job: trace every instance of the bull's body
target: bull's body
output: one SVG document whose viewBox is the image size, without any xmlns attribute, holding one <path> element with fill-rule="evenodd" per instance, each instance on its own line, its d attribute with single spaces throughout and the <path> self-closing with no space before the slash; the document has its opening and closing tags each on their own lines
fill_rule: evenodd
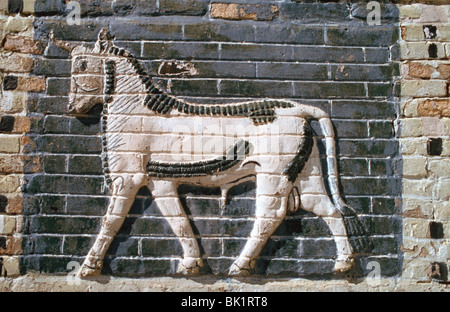
<svg viewBox="0 0 450 312">
<path fill-rule="evenodd" d="M 329 226 L 336 242 L 338 255 L 335 270 L 340 271 L 348 270 L 352 264 L 352 249 L 347 235 L 362 234 L 362 230 L 340 197 L 337 186 L 337 175 L 332 124 L 325 112 L 317 108 L 286 101 L 268 100 L 213 106 L 187 103 L 165 93 L 154 85 L 131 54 L 112 45 L 107 37 L 99 41 L 93 52 L 82 49 L 74 49 L 72 70 L 73 80 L 71 102 L 72 110 L 82 113 L 103 99 L 103 151 L 102 156 L 106 183 L 111 191 L 111 201 L 100 232 L 80 272 L 82 276 L 99 273 L 105 253 L 128 213 L 137 192 L 143 186 L 148 186 L 159 208 L 180 240 L 184 254 L 178 271 L 185 274 L 196 273 L 203 264 L 198 244 L 177 193 L 177 185 L 190 184 L 208 186 L 220 186 L 222 190 L 221 204 L 224 209 L 227 189 L 249 179 L 256 180 L 256 212 L 254 226 L 246 245 L 230 269 L 230 274 L 247 274 L 254 266 L 254 261 L 268 239 L 282 221 L 288 210 L 294 210 L 300 207 L 323 217 Z M 314 118 L 318 120 L 325 138 L 331 194 L 327 194 L 318 153 L 307 118 Z M 348 233 L 350 227 L 345 227 L 342 207 L 350 218 L 358 233 Z"/>
</svg>

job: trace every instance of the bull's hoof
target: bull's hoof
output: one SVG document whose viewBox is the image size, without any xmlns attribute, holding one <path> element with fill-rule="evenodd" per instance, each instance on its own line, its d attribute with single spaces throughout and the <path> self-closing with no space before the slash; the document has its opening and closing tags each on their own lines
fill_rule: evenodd
<svg viewBox="0 0 450 312">
<path fill-rule="evenodd" d="M 236 276 L 245 277 L 250 276 L 250 271 L 249 269 L 245 269 L 241 268 L 237 265 L 233 263 L 229 270 L 228 275 L 232 276 Z"/>
<path fill-rule="evenodd" d="M 336 261 L 334 268 L 334 272 L 338 273 L 342 273 L 347 271 L 351 269 L 353 267 L 354 263 L 354 258 L 350 256 L 339 256 Z"/>
<path fill-rule="evenodd" d="M 183 259 L 181 263 L 178 266 L 177 270 L 177 274 L 188 275 L 195 275 L 200 273 L 201 266 L 202 268 L 203 266 L 203 262 L 201 258 L 186 258 L 188 259 Z"/>
<path fill-rule="evenodd" d="M 93 268 L 89 267 L 84 264 L 83 264 L 78 272 L 77 276 L 81 278 L 84 278 L 98 276 L 100 275 L 101 268 Z"/>
</svg>

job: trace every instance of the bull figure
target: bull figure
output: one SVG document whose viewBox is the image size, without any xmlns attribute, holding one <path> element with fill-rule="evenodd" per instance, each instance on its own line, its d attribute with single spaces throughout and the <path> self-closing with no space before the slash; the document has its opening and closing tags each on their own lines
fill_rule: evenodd
<svg viewBox="0 0 450 312">
<path fill-rule="evenodd" d="M 362 224 L 352 209 L 346 205 L 339 194 L 334 132 L 330 119 L 322 109 L 290 101 L 267 99 L 225 104 L 194 104 L 169 94 L 156 84 L 132 53 L 113 44 L 111 35 L 103 28 L 93 50 L 79 45 L 72 49 L 72 79 L 69 106 L 69 111 L 74 114 L 84 114 L 97 105 L 102 104 L 102 157 L 105 186 L 109 188 L 110 202 L 99 233 L 79 272 L 82 277 L 99 274 L 107 249 L 126 218 L 138 190 L 144 186 L 148 187 L 158 207 L 181 243 L 183 255 L 176 272 L 183 274 L 197 274 L 204 263 L 197 241 L 177 193 L 177 186 L 181 184 L 221 187 L 221 207 L 225 207 L 227 192 L 230 188 L 247 180 L 254 180 L 256 184 L 256 209 L 252 231 L 242 251 L 229 270 L 230 275 L 248 276 L 255 265 L 255 261 L 268 239 L 281 223 L 288 212 L 301 208 L 323 218 L 329 227 L 335 240 L 337 252 L 335 271 L 342 272 L 349 270 L 354 263 L 354 254 L 365 249 L 371 244 Z M 308 122 L 309 118 L 318 120 L 325 145 L 329 193 L 326 188 L 322 173 L 316 138 Z"/>
</svg>

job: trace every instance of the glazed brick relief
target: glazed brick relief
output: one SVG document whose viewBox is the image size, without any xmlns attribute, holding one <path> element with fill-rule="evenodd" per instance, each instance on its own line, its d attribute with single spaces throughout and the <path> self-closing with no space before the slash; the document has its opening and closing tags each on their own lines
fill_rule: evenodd
<svg viewBox="0 0 450 312">
<path fill-rule="evenodd" d="M 283 2 L 259 5 L 200 1 L 193 1 L 186 5 L 173 1 L 126 3 L 121 1 L 88 3 L 81 0 L 81 25 L 69 25 L 66 19 L 67 11 L 62 3 L 35 1 L 32 47 L 40 53 L 34 53 L 31 74 L 36 79 L 45 79 L 45 88 L 30 91 L 27 101 L 27 116 L 32 122 L 26 137 L 27 143 L 24 154 L 39 160 L 40 172 L 25 172 L 23 190 L 22 252 L 19 258 L 21 272 L 67 273 L 69 261 L 83 262 L 98 234 L 109 203 L 109 197 L 105 188 L 102 161 L 102 131 L 101 106 L 75 118 L 68 110 L 72 63 L 69 52 L 61 47 L 64 43 L 94 48 L 100 29 L 107 28 L 114 38 L 114 45 L 131 52 L 159 86 L 169 94 L 203 106 L 254 100 L 264 98 L 293 101 L 319 108 L 330 116 L 335 129 L 341 192 L 348 205 L 355 209 L 374 244 L 372 251 L 358 254 L 351 273 L 364 277 L 370 270 L 367 265 L 371 260 L 380 263 L 382 276 L 397 276 L 402 270 L 401 161 L 397 136 L 397 119 L 399 112 L 399 49 L 400 32 L 397 6 L 388 3 L 382 5 L 382 25 L 367 25 L 367 11 L 363 4 Z M 254 222 L 256 190 L 254 182 L 247 182 L 230 189 L 226 208 L 222 210 L 220 189 L 181 185 L 178 190 L 182 204 L 189 218 L 206 267 L 204 274 L 225 274 L 246 243 Z M 107 252 L 103 273 L 130 277 L 174 275 L 182 252 L 181 246 L 147 188 L 141 188 L 124 223 Z M 274 276 L 332 276 L 337 253 L 333 237 L 324 220 L 302 209 L 288 215 L 266 244 L 256 262 L 255 274 Z M 20 84 L 12 77 L 4 80 L 4 90 Z M 321 139 L 320 123 L 313 120 L 309 123 Z M 322 156 L 326 153 L 324 144 L 318 144 Z M 12 37 L 5 41 L 12 45 L 18 40 Z M 323 156 L 322 165 L 326 167 L 326 160 Z"/>
</svg>

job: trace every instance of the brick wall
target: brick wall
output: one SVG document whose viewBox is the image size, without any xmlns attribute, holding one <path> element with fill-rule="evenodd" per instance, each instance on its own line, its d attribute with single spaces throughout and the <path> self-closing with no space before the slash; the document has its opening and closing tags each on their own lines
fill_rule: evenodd
<svg viewBox="0 0 450 312">
<path fill-rule="evenodd" d="M 446 280 L 445 271 L 448 266 L 448 113 L 448 8 L 438 5 L 381 3 L 381 26 L 368 25 L 366 4 L 357 2 L 269 1 L 81 1 L 81 25 L 69 25 L 66 17 L 69 12 L 64 1 L 9 1 L 10 7 L 1 7 L 3 28 L 2 54 L 9 60 L 0 64 L 3 92 L 0 154 L 3 162 L 0 204 L 4 227 L 0 237 L 0 251 L 7 276 L 32 272 L 67 273 L 69 261 L 82 262 L 100 228 L 100 223 L 108 204 L 108 197 L 102 189 L 100 115 L 96 112 L 76 118 L 67 113 L 71 61 L 67 51 L 60 47 L 60 42 L 93 45 L 101 28 L 108 27 L 115 38 L 115 45 L 131 50 L 161 84 L 172 93 L 198 103 L 218 103 L 264 97 L 288 99 L 320 107 L 330 114 L 336 130 L 342 194 L 361 218 L 374 242 L 374 251 L 359 256 L 351 276 L 364 277 L 370 272 L 369 262 L 378 261 L 383 277 L 399 276 L 423 281 Z M 255 190 L 251 182 L 232 189 L 228 207 L 220 213 L 218 190 L 184 186 L 180 188 L 181 199 L 189 215 L 211 274 L 224 274 L 243 246 L 252 226 Z M 131 277 L 173 275 L 181 252 L 179 244 L 146 189 L 141 189 L 124 225 L 108 253 L 103 273 Z M 333 240 L 324 222 L 313 214 L 300 211 L 287 217 L 261 254 L 256 270 L 259 275 L 331 278 L 336 253 Z M 175 61 L 196 69 L 181 76 L 158 70 L 164 61 Z"/>
<path fill-rule="evenodd" d="M 449 113 L 449 67 L 450 15 L 448 14 L 450 6 L 446 5 L 441 6 L 420 4 L 400 6 L 402 35 L 401 46 L 402 76 L 401 129 L 400 133 L 401 151 L 403 155 L 403 224 L 404 277 L 426 280 L 433 278 L 446 281 L 448 277 L 448 264 L 449 210 L 448 203 L 450 186 L 449 181 Z"/>
</svg>

